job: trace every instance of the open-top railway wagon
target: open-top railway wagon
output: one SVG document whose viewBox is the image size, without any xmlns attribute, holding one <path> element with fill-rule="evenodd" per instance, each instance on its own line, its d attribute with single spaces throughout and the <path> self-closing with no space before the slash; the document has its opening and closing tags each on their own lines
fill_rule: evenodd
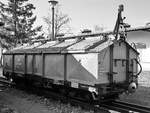
<svg viewBox="0 0 150 113">
<path fill-rule="evenodd" d="M 108 37 L 99 36 L 97 37 L 90 37 L 78 39 L 70 39 L 62 41 L 52 41 L 44 43 L 45 44 L 40 43 L 36 43 L 32 45 L 23 46 L 14 49 L 3 54 L 3 62 L 4 60 L 3 67 L 4 65 L 3 72 L 4 76 L 11 78 L 16 82 L 31 81 L 28 83 L 39 85 L 48 88 L 53 84 L 61 85 L 67 85 L 68 87 L 84 89 L 91 92 L 95 94 L 99 97 L 102 97 L 110 95 L 118 94 L 124 92 L 130 88 L 128 87 L 132 84 L 137 84 L 137 79 L 135 75 L 138 72 L 137 65 L 138 52 L 133 48 L 125 41 L 121 39 L 115 41 L 108 38 Z M 135 90 L 136 86 L 134 85 L 131 90 Z"/>
<path fill-rule="evenodd" d="M 138 62 L 138 57 L 139 53 L 131 46 L 130 46 L 123 37 L 122 39 L 120 34 L 117 39 L 112 39 L 110 34 L 101 33 L 99 34 L 84 34 L 72 37 L 64 38 L 59 38 L 58 40 L 50 41 L 43 41 L 35 42 L 32 44 L 28 44 L 20 46 L 8 51 L 3 54 L 3 75 L 17 83 L 25 82 L 26 84 L 39 87 L 56 89 L 58 92 L 63 93 L 72 97 L 81 97 L 87 100 L 95 99 L 98 100 L 103 100 L 110 97 L 116 97 L 120 94 L 127 91 L 131 92 L 135 90 L 137 86 Z"/>
</svg>

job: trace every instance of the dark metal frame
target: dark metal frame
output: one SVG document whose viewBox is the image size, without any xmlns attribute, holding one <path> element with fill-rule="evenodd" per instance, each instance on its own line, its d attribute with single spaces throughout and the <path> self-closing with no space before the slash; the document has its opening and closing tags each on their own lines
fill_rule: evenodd
<svg viewBox="0 0 150 113">
<path fill-rule="evenodd" d="M 110 67 L 109 78 L 110 84 L 113 84 L 113 51 L 114 45 L 111 45 L 110 48 Z"/>
<path fill-rule="evenodd" d="M 126 83 L 129 84 L 130 73 L 129 70 L 129 63 L 130 63 L 129 59 L 130 53 L 129 54 L 130 50 L 130 49 L 128 45 L 126 47 Z"/>
</svg>

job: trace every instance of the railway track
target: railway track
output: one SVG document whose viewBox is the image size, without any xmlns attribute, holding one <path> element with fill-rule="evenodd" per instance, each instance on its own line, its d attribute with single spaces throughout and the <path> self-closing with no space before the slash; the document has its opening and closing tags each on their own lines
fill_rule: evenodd
<svg viewBox="0 0 150 113">
<path fill-rule="evenodd" d="M 75 98 L 66 97 L 66 96 L 60 94 L 53 91 L 46 90 L 42 89 L 39 90 L 41 91 L 34 89 L 32 89 L 32 92 L 41 96 L 43 96 L 47 98 L 52 98 L 52 99 L 61 101 L 63 103 L 69 103 L 74 106 L 79 106 L 84 109 L 89 110 L 93 110 L 94 112 L 95 113 L 110 113 L 109 110 L 109 109 L 102 107 L 101 107 L 91 104 L 88 103 Z"/>
<path fill-rule="evenodd" d="M 112 101 L 107 103 L 103 103 L 102 106 L 112 110 L 117 111 L 123 113 L 150 113 L 150 108 L 143 106 L 131 103 L 121 101 L 117 100 L 116 101 Z"/>
<path fill-rule="evenodd" d="M 90 104 L 86 102 L 84 102 L 78 99 L 74 98 L 67 97 L 63 95 L 61 95 L 53 91 L 41 88 L 30 88 L 29 92 L 37 94 L 41 96 L 44 96 L 48 98 L 52 98 L 53 99 L 62 101 L 64 103 L 70 103 L 72 105 L 79 106 L 86 109 L 94 110 L 94 113 L 112 113 L 110 112 L 111 110 L 116 111 L 122 113 L 150 113 L 150 108 L 143 106 L 135 104 L 132 104 L 130 103 L 117 100 L 115 101 L 111 101 L 95 105 L 94 104 Z M 9 81 L 2 77 L 0 77 L 0 90 L 4 90 L 6 88 L 10 86 L 15 85 L 15 84 Z"/>
<path fill-rule="evenodd" d="M 89 110 L 93 110 L 94 112 L 95 113 L 111 113 L 108 111 L 110 110 L 104 107 L 102 107 L 98 105 L 91 104 L 84 102 L 81 101 L 76 99 L 71 98 L 70 100 L 69 98 L 69 102 L 71 105 L 75 105 L 79 106 L 84 109 Z"/>
<path fill-rule="evenodd" d="M 5 78 L 1 76 L 0 77 L 0 89 L 1 91 L 5 89 L 10 86 L 14 85 L 14 83 L 13 83 L 10 81 L 9 81 Z"/>
</svg>

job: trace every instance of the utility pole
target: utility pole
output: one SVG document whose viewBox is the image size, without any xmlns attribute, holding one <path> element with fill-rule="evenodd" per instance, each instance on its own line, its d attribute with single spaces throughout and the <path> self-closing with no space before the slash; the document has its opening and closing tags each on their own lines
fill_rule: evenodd
<svg viewBox="0 0 150 113">
<path fill-rule="evenodd" d="M 55 14 L 55 9 L 54 8 L 55 6 L 58 2 L 59 1 L 51 0 L 49 2 L 52 6 L 52 39 L 50 40 L 55 40 L 55 30 L 54 32 L 55 21 L 54 16 L 55 16 L 54 12 Z"/>
</svg>

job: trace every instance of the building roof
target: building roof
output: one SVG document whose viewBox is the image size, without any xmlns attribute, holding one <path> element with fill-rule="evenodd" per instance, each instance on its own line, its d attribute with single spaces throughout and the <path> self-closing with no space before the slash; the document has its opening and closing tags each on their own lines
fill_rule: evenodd
<svg viewBox="0 0 150 113">
<path fill-rule="evenodd" d="M 112 31 L 108 31 L 108 32 L 97 33 L 83 34 L 75 36 L 65 37 L 57 39 L 59 40 L 53 41 L 45 41 L 43 44 L 42 41 L 36 41 L 32 44 L 26 44 L 15 48 L 8 52 L 7 53 L 11 52 L 16 53 L 22 53 L 31 52 L 29 53 L 37 52 L 39 53 L 44 51 L 45 52 L 53 53 L 60 52 L 65 52 L 69 53 L 76 52 L 97 52 L 113 44 L 113 40 L 111 40 L 109 36 L 113 33 Z M 150 28 L 150 26 L 142 26 L 144 27 L 130 28 L 126 29 L 127 32 L 130 32 L 142 30 L 149 30 Z M 96 47 L 99 46 L 101 47 L 97 50 Z M 128 42 L 127 44 L 129 45 Z"/>
</svg>

